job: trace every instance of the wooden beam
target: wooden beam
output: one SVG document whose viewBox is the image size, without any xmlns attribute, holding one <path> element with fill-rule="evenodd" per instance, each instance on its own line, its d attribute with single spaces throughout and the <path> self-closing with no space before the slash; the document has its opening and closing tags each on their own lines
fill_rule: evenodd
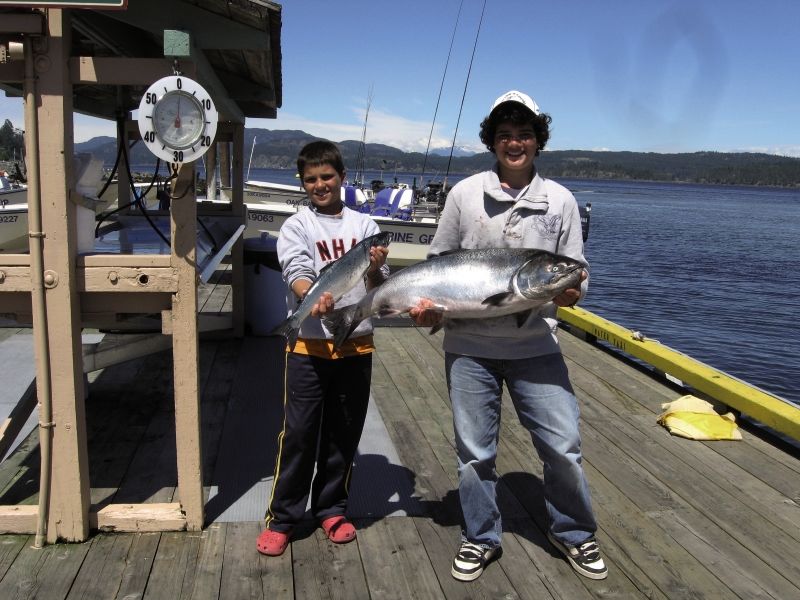
<svg viewBox="0 0 800 600">
<path fill-rule="evenodd" d="M 0 269 L 0 292 L 26 292 L 30 293 L 31 289 L 30 267 L 26 266 L 2 266 Z"/>
<path fill-rule="evenodd" d="M 117 13 L 110 11 L 104 14 L 109 17 L 120 20 L 158 36 L 165 30 L 172 29 L 189 31 L 196 47 L 220 50 L 269 50 L 271 41 L 269 32 L 232 21 L 219 14 L 206 10 L 192 3 L 180 1 L 170 3 L 170 10 L 165 10 L 162 2 L 128 2 L 127 10 Z"/>
<path fill-rule="evenodd" d="M 17 62 L 10 62 L 6 63 L 0 63 L 0 82 L 13 83 L 21 83 L 24 79 L 24 64 Z"/>
<path fill-rule="evenodd" d="M 151 504 L 114 504 L 108 505 L 91 515 L 92 527 L 101 531 L 135 532 L 181 531 L 187 529 L 187 521 L 179 503 L 153 503 Z"/>
<path fill-rule="evenodd" d="M 48 12 L 49 33 L 43 54 L 35 56 L 36 74 L 36 102 L 38 122 L 42 209 L 42 230 L 47 240 L 44 245 L 43 266 L 53 284 L 46 284 L 45 297 L 46 317 L 43 323 L 34 315 L 34 328 L 46 328 L 48 333 L 48 356 L 37 346 L 37 395 L 41 400 L 45 397 L 41 387 L 45 372 L 49 373 L 52 404 L 52 454 L 52 480 L 46 540 L 51 543 L 61 540 L 82 541 L 88 538 L 90 493 L 82 362 L 80 304 L 75 282 L 76 232 L 76 206 L 69 198 L 73 152 L 73 92 L 68 69 L 71 27 L 70 11 L 54 10 Z M 26 132 L 31 130 L 26 122 Z"/>
<path fill-rule="evenodd" d="M 0 534 L 34 534 L 36 531 L 36 522 L 38 514 L 38 506 L 32 505 L 23 505 L 7 506 L 0 506 Z"/>
<path fill-rule="evenodd" d="M 204 523 L 204 503 L 202 473 L 202 448 L 200 436 L 199 355 L 197 309 L 196 232 L 197 205 L 193 186 L 195 170 L 192 163 L 183 165 L 174 184 L 175 189 L 185 189 L 190 186 L 189 196 L 171 204 L 171 230 L 173 267 L 178 271 L 178 290 L 172 297 L 172 320 L 174 391 L 178 482 L 178 495 L 186 517 L 188 530 L 200 531 Z"/>
<path fill-rule="evenodd" d="M 41 35 L 45 33 L 44 18 L 43 14 L 38 12 L 26 14 L 4 13 L 0 22 L 0 33 L 7 34 L 24 34 Z"/>
<path fill-rule="evenodd" d="M 150 292 L 155 293 L 178 292 L 178 273 L 173 267 L 162 268 L 142 267 L 138 268 L 120 267 L 90 267 L 77 270 L 77 283 L 79 292 L 102 292 L 135 293 Z"/>
<path fill-rule="evenodd" d="M 78 268 L 85 267 L 117 267 L 140 268 L 167 268 L 171 266 L 171 260 L 169 255 L 161 254 L 92 254 L 79 256 L 76 258 Z"/>
<path fill-rule="evenodd" d="M 173 74 L 172 61 L 165 58 L 129 58 L 107 57 L 89 57 L 85 56 L 70 58 L 70 65 L 72 84 L 134 85 L 148 86 L 158 79 Z M 181 70 L 189 77 L 195 77 L 195 68 L 192 62 L 186 61 L 181 61 Z"/>
</svg>

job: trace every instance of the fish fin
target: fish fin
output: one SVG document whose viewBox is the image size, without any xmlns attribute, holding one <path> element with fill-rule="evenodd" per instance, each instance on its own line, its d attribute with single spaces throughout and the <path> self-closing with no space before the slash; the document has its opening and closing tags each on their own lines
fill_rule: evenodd
<svg viewBox="0 0 800 600">
<path fill-rule="evenodd" d="M 430 328 L 429 333 L 429 335 L 433 335 L 442 329 L 443 325 L 443 322 L 440 322 Z"/>
<path fill-rule="evenodd" d="M 515 313 L 517 325 L 518 328 L 521 328 L 531 315 L 533 312 L 534 311 L 531 309 L 517 313 Z"/>
<path fill-rule="evenodd" d="M 485 298 L 482 302 L 483 305 L 496 306 L 502 306 L 509 303 L 515 296 L 514 291 L 505 291 Z"/>
<path fill-rule="evenodd" d="M 382 309 L 377 313 L 379 318 L 384 318 L 396 316 L 402 314 L 400 310 L 394 309 L 390 309 Z"/>
<path fill-rule="evenodd" d="M 460 253 L 464 251 L 465 250 L 461 248 L 458 248 L 454 249 L 446 250 L 435 256 L 445 256 L 453 254 Z"/>
<path fill-rule="evenodd" d="M 340 308 L 336 309 L 322 317 L 323 323 L 333 336 L 334 349 L 340 348 L 356 328 L 361 321 L 355 320 L 355 316 L 358 305 L 353 304 Z"/>
<path fill-rule="evenodd" d="M 270 330 L 269 335 L 280 335 L 284 336 L 291 351 L 293 351 L 297 341 L 299 333 L 299 327 L 295 325 L 295 320 L 291 317 L 289 317 L 271 331 Z"/>
</svg>

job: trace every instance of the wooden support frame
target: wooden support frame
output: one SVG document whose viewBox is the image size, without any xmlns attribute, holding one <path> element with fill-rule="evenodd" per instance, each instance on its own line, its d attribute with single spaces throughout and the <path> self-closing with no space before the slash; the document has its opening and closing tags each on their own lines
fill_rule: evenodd
<svg viewBox="0 0 800 600">
<path fill-rule="evenodd" d="M 72 175 L 72 96 L 75 82 L 115 85 L 139 84 L 164 68 L 165 62 L 147 59 L 136 68 L 137 59 L 69 57 L 70 11 L 51 9 L 48 13 L 44 43 L 38 44 L 36 105 L 40 127 L 39 143 L 42 165 L 43 231 L 45 238 L 44 268 L 55 278 L 46 291 L 46 323 L 31 313 L 32 267 L 27 255 L 0 255 L 0 313 L 7 311 L 31 319 L 34 327 L 49 331 L 49 357 L 37 355 L 37 386 L 47 372 L 52 382 L 53 414 L 53 479 L 46 541 L 84 541 L 92 528 L 121 531 L 201 530 L 205 522 L 200 427 L 196 233 L 197 205 L 194 190 L 194 165 L 183 165 L 174 189 L 192 188 L 185 198 L 171 203 L 171 256 L 77 255 L 76 206 L 70 199 Z M 162 313 L 162 332 L 171 336 L 174 376 L 177 461 L 177 504 L 111 504 L 91 513 L 85 410 L 81 330 L 84 323 L 105 316 L 112 319 L 115 313 L 144 311 Z M 243 197 L 244 123 L 226 123 L 218 139 L 225 139 L 225 161 L 232 159 L 232 213 L 245 220 Z M 38 506 L 0 506 L 0 532 L 35 533 Z M 233 269 L 233 333 L 241 337 L 244 332 L 243 270 Z M 234 265 L 242 265 L 243 243 L 241 238 L 230 247 Z M 128 187 L 124 172 L 120 174 L 119 203 L 127 202 Z M 118 143 L 128 143 L 128 134 L 136 130 L 128 122 Z M 0 74 L 17 72 L 5 69 Z"/>
</svg>

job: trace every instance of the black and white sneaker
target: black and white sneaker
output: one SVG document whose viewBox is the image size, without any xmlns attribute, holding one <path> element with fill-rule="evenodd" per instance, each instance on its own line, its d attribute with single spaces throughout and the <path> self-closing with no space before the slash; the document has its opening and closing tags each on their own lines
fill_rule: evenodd
<svg viewBox="0 0 800 600">
<path fill-rule="evenodd" d="M 580 574 L 588 578 L 599 580 L 607 578 L 608 570 L 601 555 L 599 546 L 596 540 L 593 536 L 577 546 L 568 546 L 558 540 L 548 531 L 547 536 L 552 545 L 557 549 L 565 556 L 575 570 Z"/>
<path fill-rule="evenodd" d="M 499 558 L 502 553 L 502 548 L 498 546 L 494 548 L 485 548 L 481 546 L 467 541 L 463 541 L 455 558 L 454 558 L 451 570 L 451 575 L 456 579 L 462 581 L 471 581 L 477 579 L 482 573 L 487 564 L 493 560 Z"/>
</svg>

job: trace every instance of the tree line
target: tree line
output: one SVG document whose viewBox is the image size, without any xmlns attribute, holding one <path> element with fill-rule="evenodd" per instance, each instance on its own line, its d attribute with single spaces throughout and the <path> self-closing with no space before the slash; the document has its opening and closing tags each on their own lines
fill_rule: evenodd
<svg viewBox="0 0 800 600">
<path fill-rule="evenodd" d="M 537 159 L 537 167 L 544 176 L 553 178 L 635 180 L 735 185 L 800 187 L 800 158 L 754 153 L 695 152 L 691 153 L 657 153 L 566 150 L 562 151 L 546 150 Z M 495 158 L 489 151 L 468 156 L 444 156 L 403 151 L 386 145 L 368 143 L 360 154 L 360 142 L 349 140 L 337 143 L 341 150 L 351 178 L 360 170 L 375 171 L 381 170 L 415 174 L 424 172 L 425 181 L 444 178 L 445 173 L 470 174 L 490 168 Z M 246 129 L 245 134 L 245 156 L 250 168 L 295 169 L 297 153 L 304 144 L 319 138 L 299 130 Z M 7 120 L 0 129 L 0 161 L 20 156 L 24 145 L 22 133 Z M 106 165 L 113 165 L 117 152 L 115 139 L 102 137 L 75 145 L 76 151 L 89 151 L 104 158 Z M 131 165 L 153 165 L 156 161 L 143 144 L 135 144 L 130 153 Z M 356 162 L 363 156 L 362 165 Z"/>
<path fill-rule="evenodd" d="M 12 161 L 15 159 L 19 159 L 23 156 L 24 144 L 24 135 L 22 131 L 14 127 L 10 120 L 6 119 L 4 123 L 0 128 L 0 161 Z"/>
</svg>

